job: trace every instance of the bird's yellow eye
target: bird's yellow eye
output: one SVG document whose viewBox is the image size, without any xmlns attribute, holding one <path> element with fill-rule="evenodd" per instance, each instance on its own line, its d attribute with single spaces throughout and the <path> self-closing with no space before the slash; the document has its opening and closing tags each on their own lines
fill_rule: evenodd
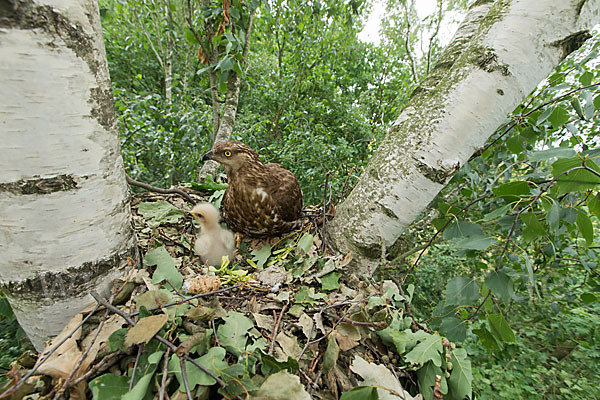
<svg viewBox="0 0 600 400">
<path fill-rule="evenodd" d="M 232 151 L 225 151 L 224 154 L 226 157 L 230 157 L 232 153 L 230 152 Z"/>
</svg>

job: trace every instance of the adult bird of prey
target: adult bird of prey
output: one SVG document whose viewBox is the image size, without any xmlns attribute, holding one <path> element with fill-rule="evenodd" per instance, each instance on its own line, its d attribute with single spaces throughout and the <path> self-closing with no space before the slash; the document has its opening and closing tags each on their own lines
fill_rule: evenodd
<svg viewBox="0 0 600 400">
<path fill-rule="evenodd" d="M 200 226 L 200 231 L 197 237 L 194 248 L 196 254 L 199 255 L 203 263 L 210 265 L 221 265 L 222 256 L 228 256 L 230 261 L 233 261 L 234 249 L 234 238 L 232 233 L 219 225 L 219 212 L 211 203 L 199 203 L 190 212 L 194 218 L 198 219 Z"/>
<path fill-rule="evenodd" d="M 212 150 L 205 154 L 201 160 L 213 160 L 224 166 L 228 179 L 228 187 L 225 192 L 222 203 L 223 207 L 223 216 L 230 229 L 250 235 L 262 237 L 275 235 L 293 230 L 300 225 L 300 221 L 302 210 L 302 194 L 300 186 L 295 175 L 278 164 L 270 163 L 265 164 L 261 162 L 257 153 L 242 142 L 229 141 L 216 144 Z"/>
</svg>

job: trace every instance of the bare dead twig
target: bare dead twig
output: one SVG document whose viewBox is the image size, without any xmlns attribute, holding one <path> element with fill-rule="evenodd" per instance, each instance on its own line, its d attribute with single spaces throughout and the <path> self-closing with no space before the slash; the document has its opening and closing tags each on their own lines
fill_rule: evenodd
<svg viewBox="0 0 600 400">
<path fill-rule="evenodd" d="M 137 347 L 138 349 L 136 357 L 134 364 L 131 378 L 129 384 L 129 390 L 130 392 L 133 388 L 134 380 L 137 368 L 142 351 L 143 347 L 143 345 L 138 345 Z"/>
<path fill-rule="evenodd" d="M 104 357 L 100 362 L 96 364 L 88 371 L 83 375 L 71 383 L 68 384 L 68 387 L 74 386 L 87 379 L 91 377 L 94 373 L 103 371 L 116 363 L 122 355 L 127 353 L 120 350 L 109 354 Z"/>
<path fill-rule="evenodd" d="M 168 364 L 169 356 L 171 351 L 168 347 L 164 355 L 163 374 L 159 391 L 158 398 L 160 400 L 164 400 L 165 390 L 168 385 L 167 381 L 168 371 Z"/>
<path fill-rule="evenodd" d="M 71 332 L 51 349 L 46 354 L 42 359 L 37 362 L 36 366 L 15 384 L 15 386 L 6 390 L 1 394 L 0 393 L 0 398 L 4 398 L 6 395 L 15 393 L 31 376 L 35 374 L 41 365 L 50 358 L 53 353 L 69 339 L 73 336 L 78 329 L 98 310 L 99 306 L 97 304 L 94 308 Z"/>
<path fill-rule="evenodd" d="M 169 303 L 159 306 L 148 309 L 149 313 L 150 312 L 157 310 L 161 308 L 168 307 L 185 303 L 195 299 L 221 293 L 235 289 L 243 285 L 243 283 L 241 283 L 227 288 L 223 288 L 215 291 L 205 293 L 201 293 L 184 299 Z M 128 315 L 131 317 L 137 316 L 140 312 L 135 312 Z"/>
<path fill-rule="evenodd" d="M 321 240 L 322 238 L 321 248 L 321 252 L 323 252 L 326 246 L 326 242 L 325 227 L 326 221 L 327 199 L 327 194 L 330 171 L 329 170 L 326 174 L 325 178 L 324 189 L 323 200 L 322 227 Z"/>
<path fill-rule="evenodd" d="M 165 279 L 164 281 L 175 291 L 175 293 L 183 299 L 185 299 L 185 295 L 182 294 L 169 280 Z"/>
<path fill-rule="evenodd" d="M 56 400 L 60 397 L 60 393 L 63 391 L 61 390 L 69 388 L 69 383 L 77 371 L 80 367 L 90 351 L 98 337 L 98 336 L 104 325 L 106 318 L 104 318 L 99 324 L 96 330 L 93 338 L 88 347 L 84 351 L 80 357 L 77 363 L 67 378 L 64 382 L 61 389 L 58 390 L 53 398 Z"/>
<path fill-rule="evenodd" d="M 334 324 L 330 331 L 318 338 L 311 341 L 309 336 L 307 342 L 302 350 L 300 354 L 297 358 L 299 362 L 303 355 L 311 344 L 317 343 L 322 340 L 326 339 L 330 334 L 334 332 L 337 327 L 347 315 L 353 307 L 349 307 L 343 314 Z M 339 307 L 345 305 L 354 305 L 369 301 L 367 300 L 376 294 L 372 294 L 362 299 L 345 301 L 327 306 L 322 308 L 318 313 L 323 313 L 327 310 L 331 308 Z M 312 336 L 313 327 L 308 335 Z"/>
<path fill-rule="evenodd" d="M 94 291 L 90 292 L 90 294 L 98 303 L 106 308 L 110 311 L 117 314 L 124 318 L 129 325 L 134 326 L 136 325 L 132 318 L 131 319 L 131 314 L 128 314 L 109 303 L 103 298 Z M 184 356 L 183 359 L 191 362 L 216 381 L 224 390 L 227 386 L 227 384 L 217 376 L 209 370 L 204 367 L 188 356 Z M 173 352 L 176 352 L 177 348 L 173 343 L 168 340 L 157 334 L 153 338 L 164 344 Z"/>
<path fill-rule="evenodd" d="M 184 358 L 180 358 L 180 366 L 181 370 L 182 378 L 183 379 L 187 397 L 188 400 L 193 400 L 190 390 L 189 386 Z"/>
<path fill-rule="evenodd" d="M 281 312 L 279 316 L 275 322 L 274 320 L 274 325 L 273 330 L 271 336 L 271 341 L 270 346 L 268 352 L 269 355 L 272 355 L 274 347 L 275 339 L 276 339 L 280 324 L 286 309 L 288 305 L 286 302 L 282 308 Z"/>
<path fill-rule="evenodd" d="M 341 318 L 341 322 L 344 323 L 356 326 L 362 326 L 371 327 L 377 329 L 382 329 L 388 326 L 388 324 L 383 321 L 377 322 L 356 321 L 346 318 Z M 333 319 L 339 318 L 338 316 L 330 313 L 324 312 L 323 314 Z"/>
<path fill-rule="evenodd" d="M 149 191 L 158 193 L 163 194 L 178 194 L 186 199 L 190 204 L 194 204 L 197 202 L 191 196 L 182 190 L 174 187 L 167 189 L 165 189 L 153 186 L 146 183 L 141 182 L 137 181 L 126 175 L 126 179 L 128 183 L 132 186 L 140 187 Z"/>
</svg>

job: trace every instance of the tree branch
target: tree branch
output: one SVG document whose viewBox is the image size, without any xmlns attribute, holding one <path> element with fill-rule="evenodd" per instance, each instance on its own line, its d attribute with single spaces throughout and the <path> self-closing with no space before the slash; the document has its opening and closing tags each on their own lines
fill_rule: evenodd
<svg viewBox="0 0 600 400">
<path fill-rule="evenodd" d="M 167 189 L 165 189 L 153 186 L 146 183 L 140 182 L 133 179 L 126 174 L 126 179 L 128 183 L 132 186 L 140 187 L 149 191 L 158 193 L 163 194 L 178 194 L 186 199 L 189 203 L 194 204 L 197 202 L 188 194 L 182 190 L 174 187 Z"/>
</svg>

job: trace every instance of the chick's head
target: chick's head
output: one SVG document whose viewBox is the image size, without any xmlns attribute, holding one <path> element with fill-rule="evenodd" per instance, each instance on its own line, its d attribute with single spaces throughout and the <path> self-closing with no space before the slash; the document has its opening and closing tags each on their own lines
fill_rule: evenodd
<svg viewBox="0 0 600 400">
<path fill-rule="evenodd" d="M 194 206 L 190 212 L 193 217 L 197 219 L 202 227 L 210 228 L 211 227 L 218 226 L 219 218 L 219 213 L 217 209 L 213 205 L 209 203 L 201 203 Z"/>
</svg>

